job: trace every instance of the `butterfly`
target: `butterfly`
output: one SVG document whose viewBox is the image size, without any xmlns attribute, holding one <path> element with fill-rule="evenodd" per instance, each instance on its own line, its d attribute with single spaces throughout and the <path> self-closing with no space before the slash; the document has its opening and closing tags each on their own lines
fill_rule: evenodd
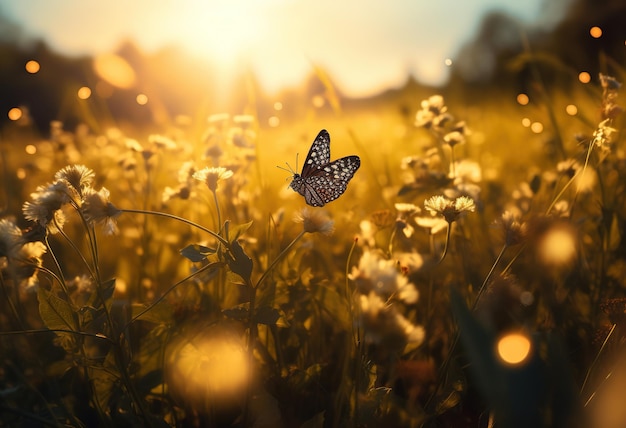
<svg viewBox="0 0 626 428">
<path fill-rule="evenodd" d="M 313 142 L 307 156 L 300 174 L 294 173 L 292 181 L 289 186 L 304 197 L 307 204 L 316 207 L 320 207 L 338 198 L 345 192 L 348 183 L 360 166 L 360 158 L 354 155 L 341 158 L 330 162 L 330 134 L 323 128 Z"/>
</svg>

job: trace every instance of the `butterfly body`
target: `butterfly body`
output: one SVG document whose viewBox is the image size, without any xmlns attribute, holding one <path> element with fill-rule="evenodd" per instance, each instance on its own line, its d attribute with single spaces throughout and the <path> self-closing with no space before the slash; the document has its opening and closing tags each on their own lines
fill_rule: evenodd
<svg viewBox="0 0 626 428">
<path fill-rule="evenodd" d="M 301 174 L 295 173 L 290 186 L 293 190 L 304 196 L 306 203 L 312 206 L 320 207 L 336 199 L 344 193 L 348 183 L 360 166 L 360 158 L 356 156 L 347 156 L 330 162 L 330 136 L 326 130 L 321 130 L 312 145 L 307 156 Z"/>
</svg>

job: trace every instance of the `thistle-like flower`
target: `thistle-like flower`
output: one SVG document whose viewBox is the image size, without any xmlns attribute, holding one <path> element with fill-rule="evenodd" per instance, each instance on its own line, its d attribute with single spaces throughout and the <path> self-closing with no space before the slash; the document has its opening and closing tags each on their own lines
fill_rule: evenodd
<svg viewBox="0 0 626 428">
<path fill-rule="evenodd" d="M 425 208 L 433 214 L 437 214 L 443 216 L 444 218 L 449 224 L 455 221 L 466 212 L 475 212 L 475 203 L 473 199 L 462 195 L 454 200 L 451 200 L 439 195 L 440 196 L 433 196 L 424 202 Z"/>
</svg>

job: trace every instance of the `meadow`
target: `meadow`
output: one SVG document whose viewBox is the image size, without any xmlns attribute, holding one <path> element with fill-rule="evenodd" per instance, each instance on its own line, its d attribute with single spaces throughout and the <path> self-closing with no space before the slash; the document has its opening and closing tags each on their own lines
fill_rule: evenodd
<svg viewBox="0 0 626 428">
<path fill-rule="evenodd" d="M 621 426 L 626 414 L 619 400 L 625 379 L 623 355 L 626 278 L 626 169 L 620 87 L 623 76 L 599 75 L 585 85 L 572 78 L 572 90 L 529 94 L 503 93 L 471 98 L 420 91 L 344 106 L 330 86 L 314 100 L 299 120 L 280 119 L 284 106 L 275 105 L 271 119 L 252 110 L 178 118 L 169 125 L 66 128 L 62 122 L 53 122 L 47 135 L 39 135 L 25 119 L 7 123 L 2 132 L 2 218 L 0 222 L 0 426 L 305 427 L 436 427 Z M 312 141 L 322 128 L 331 134 L 331 160 L 357 154 L 362 162 L 342 196 L 322 207 L 306 206 L 304 198 L 288 187 L 294 172 L 300 172 Z"/>
</svg>

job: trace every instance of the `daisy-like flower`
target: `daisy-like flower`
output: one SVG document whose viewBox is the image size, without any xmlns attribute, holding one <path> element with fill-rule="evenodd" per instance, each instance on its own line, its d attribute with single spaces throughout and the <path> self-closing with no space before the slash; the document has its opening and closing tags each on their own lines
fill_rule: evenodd
<svg viewBox="0 0 626 428">
<path fill-rule="evenodd" d="M 443 216 L 444 218 L 449 224 L 455 221 L 466 212 L 475 212 L 475 204 L 474 200 L 466 196 L 461 196 L 453 200 L 448 199 L 443 196 L 433 196 L 424 202 L 425 208 L 433 214 L 437 214 Z"/>
<path fill-rule="evenodd" d="M 55 180 L 59 181 L 63 180 L 69 183 L 74 190 L 82 197 L 83 190 L 92 186 L 95 175 L 94 171 L 83 165 L 69 165 L 58 171 L 54 176 Z"/>
<path fill-rule="evenodd" d="M 113 234 L 117 232 L 116 220 L 122 212 L 109 201 L 110 192 L 104 187 L 97 192 L 92 189 L 88 190 L 85 195 L 83 204 L 81 208 L 86 221 L 104 225 L 103 226 L 106 234 Z"/>
<path fill-rule="evenodd" d="M 323 211 L 317 210 L 311 210 L 305 207 L 300 212 L 295 215 L 294 221 L 298 223 L 302 223 L 304 231 L 308 233 L 320 233 L 324 235 L 331 235 L 334 231 L 334 223 Z"/>
<path fill-rule="evenodd" d="M 222 167 L 206 167 L 201 170 L 197 171 L 193 173 L 193 178 L 194 178 L 205 183 L 212 192 L 215 192 L 220 181 L 225 180 L 233 176 L 233 171 Z"/>
</svg>

